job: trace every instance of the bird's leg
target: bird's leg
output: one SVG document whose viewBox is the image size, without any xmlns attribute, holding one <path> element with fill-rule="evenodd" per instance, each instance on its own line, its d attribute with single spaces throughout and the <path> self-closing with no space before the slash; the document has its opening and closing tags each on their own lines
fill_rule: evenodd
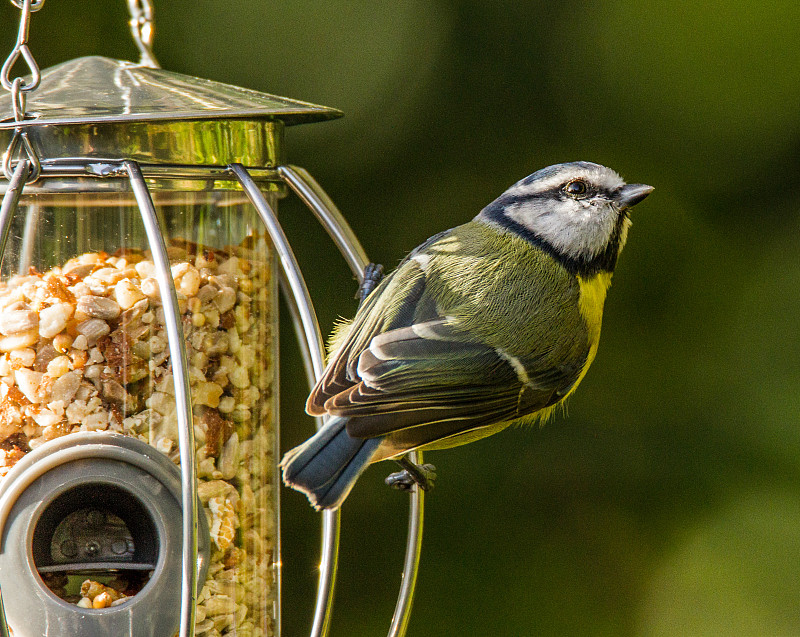
<svg viewBox="0 0 800 637">
<path fill-rule="evenodd" d="M 384 269 L 381 264 L 370 263 L 365 267 L 364 274 L 364 278 L 357 291 L 356 297 L 359 301 L 360 306 L 367 297 L 377 286 L 383 278 Z"/>
<path fill-rule="evenodd" d="M 416 484 L 425 491 L 431 490 L 434 486 L 434 482 L 436 478 L 435 467 L 430 464 L 417 465 L 409 460 L 407 454 L 393 460 L 403 468 L 398 472 L 390 474 L 385 480 L 386 484 L 396 489 L 408 491 Z"/>
</svg>

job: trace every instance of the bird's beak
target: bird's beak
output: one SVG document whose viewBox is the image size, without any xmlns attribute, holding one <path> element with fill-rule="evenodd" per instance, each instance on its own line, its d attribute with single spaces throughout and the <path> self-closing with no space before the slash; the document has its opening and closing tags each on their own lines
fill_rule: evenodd
<svg viewBox="0 0 800 637">
<path fill-rule="evenodd" d="M 621 188 L 617 198 L 620 208 L 624 209 L 631 208 L 645 199 L 655 188 L 645 184 L 628 184 Z"/>
</svg>

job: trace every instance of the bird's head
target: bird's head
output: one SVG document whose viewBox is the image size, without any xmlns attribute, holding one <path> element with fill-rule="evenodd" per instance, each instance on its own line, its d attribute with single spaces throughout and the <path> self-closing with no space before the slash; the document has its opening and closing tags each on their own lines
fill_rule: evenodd
<svg viewBox="0 0 800 637">
<path fill-rule="evenodd" d="M 551 166 L 538 171 L 516 183 L 480 213 L 477 220 L 489 223 L 527 239 L 545 249 L 571 270 L 584 275 L 600 271 L 613 271 L 618 255 L 625 243 L 630 223 L 628 211 L 652 192 L 653 187 L 642 184 L 626 184 L 616 172 L 599 164 L 587 162 L 570 162 Z"/>
</svg>

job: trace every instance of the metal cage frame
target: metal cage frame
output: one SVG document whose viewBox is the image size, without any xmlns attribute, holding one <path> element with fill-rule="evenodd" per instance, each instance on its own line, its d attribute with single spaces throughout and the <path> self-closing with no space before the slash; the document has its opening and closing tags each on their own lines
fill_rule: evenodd
<svg viewBox="0 0 800 637">
<path fill-rule="evenodd" d="M 238 162 L 222 166 L 201 166 L 138 162 L 131 159 L 99 161 L 95 158 L 44 159 L 40 165 L 40 177 L 115 179 L 127 179 L 137 204 L 154 262 L 164 310 L 172 363 L 176 405 L 178 409 L 183 541 L 182 552 L 180 637 L 193 637 L 197 591 L 198 534 L 197 485 L 189 383 L 178 301 L 170 270 L 166 247 L 146 178 L 201 180 L 223 179 L 237 182 L 262 221 L 278 256 L 282 292 L 290 309 L 309 384 L 312 388 L 324 369 L 324 345 L 312 300 L 296 258 L 274 210 L 257 184 L 265 182 L 283 182 L 301 199 L 327 232 L 360 284 L 369 261 L 361 245 L 343 216 L 320 186 L 307 171 L 297 166 L 282 164 L 274 168 L 246 168 Z M 418 571 L 423 529 L 424 493 L 416 484 L 410 494 L 408 530 L 401 583 L 388 637 L 404 637 L 408 626 Z M 340 531 L 340 511 L 323 512 L 320 569 L 310 637 L 326 637 L 330 627 L 337 568 Z M 26 184 L 36 169 L 31 159 L 22 157 L 15 165 L 0 206 L 0 262 L 4 255 L 10 228 Z M 0 636 L 9 637 L 9 630 L 0 598 Z M 411 461 L 422 463 L 421 453 L 412 451 Z M 317 427 L 322 426 L 322 418 L 317 418 Z M 280 626 L 279 608 L 276 624 Z"/>
</svg>

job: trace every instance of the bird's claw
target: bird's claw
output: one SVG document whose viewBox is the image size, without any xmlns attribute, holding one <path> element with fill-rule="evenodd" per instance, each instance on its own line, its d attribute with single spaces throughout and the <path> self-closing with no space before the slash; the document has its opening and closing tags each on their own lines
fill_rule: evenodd
<svg viewBox="0 0 800 637">
<path fill-rule="evenodd" d="M 396 489 L 406 491 L 410 491 L 414 485 L 418 485 L 424 492 L 433 489 L 435 480 L 437 476 L 435 466 L 430 464 L 416 465 L 405 458 L 397 461 L 403 468 L 402 470 L 391 474 L 385 479 L 385 483 L 389 486 Z"/>
<path fill-rule="evenodd" d="M 359 301 L 360 305 L 377 286 L 383 278 L 384 270 L 383 266 L 381 264 L 369 263 L 364 270 L 364 278 L 357 291 L 356 297 Z"/>
</svg>

